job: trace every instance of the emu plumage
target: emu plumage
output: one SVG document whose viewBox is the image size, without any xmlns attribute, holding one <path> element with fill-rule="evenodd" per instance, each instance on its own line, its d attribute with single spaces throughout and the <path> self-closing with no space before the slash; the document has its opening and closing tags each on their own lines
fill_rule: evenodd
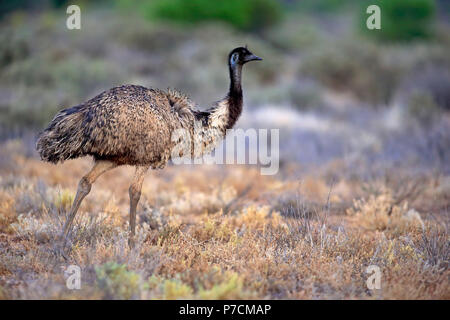
<svg viewBox="0 0 450 320">
<path fill-rule="evenodd" d="M 247 48 L 239 47 L 230 52 L 228 62 L 230 78 L 230 88 L 227 96 L 205 111 L 199 111 L 191 100 L 181 93 L 170 89 L 166 91 L 134 85 L 125 85 L 108 90 L 82 104 L 60 111 L 38 138 L 36 146 L 42 160 L 55 163 L 88 155 L 93 156 L 95 161 L 94 168 L 80 180 L 77 192 L 62 234 L 65 240 L 81 202 L 90 191 L 92 185 L 101 174 L 120 165 L 136 165 L 136 172 L 129 190 L 130 198 L 130 247 L 134 244 L 136 208 L 140 197 L 144 176 L 148 168 L 163 168 L 171 158 L 173 148 L 181 141 L 173 139 L 173 133 L 180 128 L 187 133 L 186 143 L 200 145 L 202 148 L 189 148 L 191 157 L 198 157 L 211 151 L 226 134 L 226 130 L 233 127 L 241 113 L 243 100 L 242 96 L 241 79 L 242 66 L 247 62 L 261 59 L 250 52 Z"/>
<path fill-rule="evenodd" d="M 62 110 L 55 117 L 49 126 L 40 136 L 37 143 L 37 149 L 43 160 L 55 163 L 69 159 L 90 155 L 97 160 L 108 160 L 120 165 L 133 165 L 150 166 L 154 168 L 163 168 L 170 158 L 171 153 L 176 141 L 171 141 L 172 133 L 177 129 L 183 129 L 192 134 L 195 120 L 205 124 L 205 128 L 212 125 L 211 117 L 216 116 L 215 125 L 218 131 L 218 136 L 225 134 L 226 124 L 228 117 L 226 110 L 227 99 L 218 102 L 216 106 L 206 112 L 202 112 L 195 109 L 195 105 L 185 96 L 174 90 L 165 91 L 133 85 L 124 85 L 106 91 L 81 105 Z"/>
</svg>

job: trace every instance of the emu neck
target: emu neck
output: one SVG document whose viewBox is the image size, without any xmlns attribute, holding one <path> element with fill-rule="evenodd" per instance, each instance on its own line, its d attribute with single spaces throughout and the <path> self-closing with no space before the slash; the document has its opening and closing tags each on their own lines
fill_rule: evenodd
<svg viewBox="0 0 450 320">
<path fill-rule="evenodd" d="M 230 66 L 229 65 L 230 77 L 230 88 L 227 96 L 223 99 L 219 101 L 212 107 L 206 111 L 195 111 L 196 120 L 201 120 L 202 133 L 197 134 L 193 134 L 193 141 L 202 147 L 197 150 L 193 148 L 195 157 L 211 152 L 217 144 L 226 134 L 226 130 L 233 127 L 241 113 L 243 100 L 242 96 L 241 77 L 242 65 Z"/>
<path fill-rule="evenodd" d="M 230 80 L 230 88 L 229 92 L 230 96 L 233 94 L 242 96 L 241 78 L 242 70 L 242 65 L 237 64 L 233 66 L 231 65 L 229 66 Z"/>
<path fill-rule="evenodd" d="M 227 124 L 225 129 L 229 129 L 233 127 L 240 115 L 242 111 L 242 105 L 243 97 L 242 92 L 241 81 L 242 65 L 237 64 L 233 66 L 229 65 L 230 77 L 230 87 L 228 95 L 228 101 L 229 115 Z"/>
</svg>

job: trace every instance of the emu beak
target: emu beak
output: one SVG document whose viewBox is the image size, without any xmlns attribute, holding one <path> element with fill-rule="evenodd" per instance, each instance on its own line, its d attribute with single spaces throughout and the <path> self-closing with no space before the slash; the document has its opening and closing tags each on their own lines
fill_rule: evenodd
<svg viewBox="0 0 450 320">
<path fill-rule="evenodd" d="M 246 56 L 245 61 L 245 62 L 254 61 L 259 61 L 263 60 L 263 59 L 253 54 Z"/>
</svg>

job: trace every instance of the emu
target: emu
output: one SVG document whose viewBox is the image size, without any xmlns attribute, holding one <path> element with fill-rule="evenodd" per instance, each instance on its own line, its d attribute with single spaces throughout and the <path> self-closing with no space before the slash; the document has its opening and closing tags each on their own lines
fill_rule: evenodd
<svg viewBox="0 0 450 320">
<path fill-rule="evenodd" d="M 199 153 L 192 150 L 190 156 L 197 157 L 211 151 L 226 134 L 226 130 L 232 128 L 241 114 L 243 103 L 243 96 L 241 84 L 242 67 L 247 62 L 262 59 L 252 53 L 245 47 L 238 47 L 229 52 L 228 61 L 230 84 L 228 95 L 205 111 L 197 110 L 195 104 L 185 95 L 177 91 L 169 89 L 166 91 L 134 85 L 123 85 L 103 92 L 85 103 L 62 110 L 57 113 L 49 125 L 38 137 L 36 147 L 42 160 L 54 163 L 89 155 L 94 157 L 94 166 L 79 182 L 77 192 L 60 237 L 65 240 L 82 201 L 89 193 L 92 185 L 101 174 L 122 165 L 131 165 L 137 167 L 129 190 L 130 203 L 129 246 L 134 248 L 134 242 L 136 219 L 136 210 L 141 194 L 141 190 L 145 174 L 149 168 L 163 168 L 171 158 L 173 149 L 177 142 L 171 138 L 173 132 L 178 129 L 186 130 L 191 136 L 185 140 L 198 142 L 202 147 Z M 197 123 L 201 123 L 201 130 L 193 130 Z"/>
</svg>

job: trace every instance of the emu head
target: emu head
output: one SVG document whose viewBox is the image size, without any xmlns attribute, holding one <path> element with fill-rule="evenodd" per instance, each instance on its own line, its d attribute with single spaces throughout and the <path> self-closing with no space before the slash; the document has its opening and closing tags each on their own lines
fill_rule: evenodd
<svg viewBox="0 0 450 320">
<path fill-rule="evenodd" d="M 239 65 L 243 65 L 248 62 L 261 60 L 263 59 L 255 55 L 246 48 L 248 47 L 239 47 L 232 50 L 229 55 L 229 65 L 232 67 Z"/>
</svg>

